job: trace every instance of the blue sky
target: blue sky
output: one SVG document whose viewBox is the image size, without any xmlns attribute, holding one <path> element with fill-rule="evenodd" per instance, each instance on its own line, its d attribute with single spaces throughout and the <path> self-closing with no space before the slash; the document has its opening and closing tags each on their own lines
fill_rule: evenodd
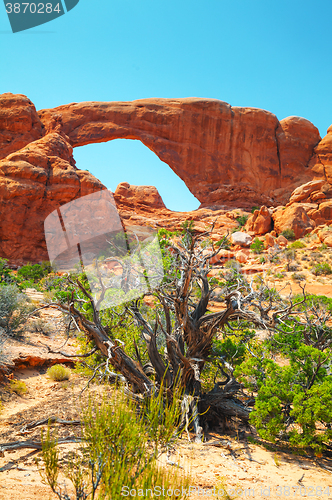
<svg viewBox="0 0 332 500">
<path fill-rule="evenodd" d="M 78 5 L 65 15 L 47 24 L 16 34 L 11 32 L 4 5 L 0 4 L 0 93 L 9 92 L 26 94 L 33 102 L 38 110 L 72 102 L 89 101 L 123 101 L 152 97 L 203 97 L 216 98 L 237 106 L 251 106 L 266 109 L 276 114 L 279 119 L 292 115 L 302 116 L 314 122 L 323 137 L 332 121 L 332 101 L 331 97 L 332 65 L 331 34 L 332 0 L 315 1 L 299 0 L 207 0 L 203 1 L 119 0 L 80 0 Z M 149 150 L 138 141 L 118 140 L 107 143 L 75 148 L 74 153 L 79 168 L 88 169 L 113 191 L 119 182 L 156 185 L 167 206 L 174 210 L 189 210 L 197 208 L 199 204 L 179 178 Z"/>
</svg>

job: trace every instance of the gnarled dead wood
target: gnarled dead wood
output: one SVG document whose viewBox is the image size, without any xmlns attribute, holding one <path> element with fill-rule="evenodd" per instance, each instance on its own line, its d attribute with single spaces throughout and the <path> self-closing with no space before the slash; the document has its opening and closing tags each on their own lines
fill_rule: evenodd
<svg viewBox="0 0 332 500">
<path fill-rule="evenodd" d="M 17 441 L 10 443 L 0 443 L 0 456 L 4 457 L 4 452 L 19 449 L 25 449 L 25 448 L 29 449 L 42 450 L 42 441 Z M 74 436 L 69 436 L 65 438 L 60 438 L 57 440 L 57 444 L 74 443 L 79 443 L 83 441 L 83 438 L 78 437 Z"/>
<path fill-rule="evenodd" d="M 23 426 L 19 432 L 21 434 L 25 434 L 31 431 L 35 428 L 39 426 L 48 424 L 57 423 L 64 425 L 79 425 L 81 424 L 81 420 L 77 420 L 67 421 L 55 416 L 50 416 L 50 417 L 37 421 L 28 423 Z"/>
</svg>

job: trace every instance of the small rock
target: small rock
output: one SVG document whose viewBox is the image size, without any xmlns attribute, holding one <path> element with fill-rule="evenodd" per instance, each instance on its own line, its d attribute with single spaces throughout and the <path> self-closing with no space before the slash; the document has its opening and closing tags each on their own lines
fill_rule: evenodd
<svg viewBox="0 0 332 500">
<path fill-rule="evenodd" d="M 279 235 L 276 241 L 277 241 L 278 245 L 281 246 L 286 246 L 288 245 L 288 241 L 283 235 Z"/>
<path fill-rule="evenodd" d="M 275 246 L 275 239 L 270 232 L 265 235 L 265 248 L 267 248 Z"/>
<path fill-rule="evenodd" d="M 248 260 L 248 255 L 243 251 L 237 251 L 235 255 L 236 260 L 240 263 L 246 263 Z"/>
<path fill-rule="evenodd" d="M 231 238 L 232 243 L 236 245 L 247 247 L 252 243 L 252 238 L 248 233 L 244 232 L 237 231 L 237 232 L 232 233 Z"/>
</svg>

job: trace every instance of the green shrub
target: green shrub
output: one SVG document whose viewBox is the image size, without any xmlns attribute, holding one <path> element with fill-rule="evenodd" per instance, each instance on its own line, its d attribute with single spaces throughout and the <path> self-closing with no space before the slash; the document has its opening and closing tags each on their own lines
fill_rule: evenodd
<svg viewBox="0 0 332 500">
<path fill-rule="evenodd" d="M 26 394 L 28 391 L 27 387 L 24 381 L 18 380 L 11 380 L 10 384 L 10 388 L 11 392 L 14 392 L 20 396 Z"/>
<path fill-rule="evenodd" d="M 306 247 L 306 246 L 302 241 L 298 240 L 293 242 L 288 246 L 288 248 L 295 249 L 301 249 Z"/>
<path fill-rule="evenodd" d="M 291 277 L 292 280 L 295 281 L 304 281 L 306 278 L 304 274 L 302 273 L 293 273 Z"/>
<path fill-rule="evenodd" d="M 60 381 L 69 380 L 71 374 L 70 369 L 69 369 L 62 365 L 58 364 L 51 366 L 47 371 L 47 375 L 53 380 L 56 381 Z"/>
<path fill-rule="evenodd" d="M 239 272 L 241 271 L 241 264 L 235 259 L 231 259 L 227 261 L 226 261 L 224 265 L 224 269 L 225 268 L 238 273 Z"/>
<path fill-rule="evenodd" d="M 76 498 L 90 498 L 89 491 L 95 500 L 107 500 L 120 499 L 132 490 L 136 490 L 136 495 L 147 499 L 146 490 L 159 486 L 165 490 L 179 488 L 181 493 L 183 488 L 188 488 L 188 478 L 174 469 L 168 470 L 157 463 L 159 454 L 167 449 L 177 436 L 176 428 L 181 412 L 181 406 L 178 402 L 179 393 L 172 401 L 152 395 L 142 409 L 143 413 L 137 409 L 134 402 L 116 393 L 111 399 L 106 394 L 104 398 L 89 399 L 82 411 L 83 431 L 84 440 L 83 454 L 74 451 L 67 466 L 63 467 L 63 472 L 72 482 L 76 491 Z M 44 470 L 40 469 L 40 474 L 60 500 L 67 499 L 58 481 L 59 467 L 59 457 L 56 440 L 52 439 L 49 428 L 46 437 L 42 437 L 42 453 L 44 464 Z M 175 498 L 185 498 L 182 493 Z"/>
<path fill-rule="evenodd" d="M 260 209 L 260 207 L 258 206 L 253 206 L 251 210 L 252 215 L 255 211 Z"/>
<path fill-rule="evenodd" d="M 238 216 L 236 219 L 236 220 L 238 223 L 239 227 L 241 227 L 245 226 L 246 223 L 248 219 L 248 215 L 241 215 L 243 216 Z"/>
<path fill-rule="evenodd" d="M 330 265 L 326 262 L 322 262 L 324 263 L 316 263 L 314 267 L 311 270 L 312 273 L 317 276 L 318 275 L 327 275 L 332 274 L 332 269 Z"/>
<path fill-rule="evenodd" d="M 16 285 L 7 285 L 0 287 L 0 326 L 4 329 L 7 334 L 13 333 L 18 334 L 22 332 L 24 324 L 26 323 L 28 313 L 35 308 L 30 302 L 27 296 L 20 292 Z"/>
<path fill-rule="evenodd" d="M 259 262 L 262 264 L 266 262 L 266 260 L 264 256 L 262 256 L 261 258 L 260 256 Z"/>
<path fill-rule="evenodd" d="M 36 282 L 38 281 L 45 276 L 49 272 L 47 267 L 42 267 L 42 266 L 38 264 L 30 265 L 32 264 L 28 264 L 18 269 L 17 273 L 17 277 L 22 281 L 27 281 Z"/>
<path fill-rule="evenodd" d="M 332 377 L 331 373 L 332 361 L 332 350 L 329 342 L 332 332 L 331 327 L 322 321 L 310 323 L 310 331 L 307 323 L 300 323 L 300 317 L 293 317 L 286 320 L 281 329 L 270 338 L 262 342 L 252 341 L 250 348 L 252 354 L 240 365 L 236 367 L 234 374 L 250 391 L 258 392 L 253 410 L 250 415 L 250 422 L 255 426 L 258 433 L 262 438 L 273 442 L 281 441 L 306 451 L 313 450 L 318 454 L 327 447 L 332 438 L 331 422 L 332 418 Z M 320 297 L 309 296 L 306 303 L 299 304 L 297 311 L 310 310 L 312 304 L 321 305 L 323 310 L 332 300 L 325 301 Z M 286 360 L 285 366 L 280 366 L 273 359 L 275 354 L 282 355 Z M 302 298 L 304 296 L 297 296 L 294 302 Z M 321 343 L 317 342 L 318 335 Z"/>
<path fill-rule="evenodd" d="M 294 240 L 295 238 L 295 234 L 293 229 L 284 229 L 286 230 L 282 231 L 281 235 L 285 237 L 286 239 L 290 240 Z"/>
<path fill-rule="evenodd" d="M 15 278 L 13 274 L 11 269 L 8 266 L 8 259 L 0 258 L 0 285 L 12 284 L 15 283 Z"/>
<path fill-rule="evenodd" d="M 281 279 L 281 280 L 285 278 L 285 275 L 281 273 L 276 273 L 275 276 L 276 278 Z"/>
<path fill-rule="evenodd" d="M 219 240 L 214 244 L 216 248 L 221 246 L 225 249 L 230 249 L 231 245 L 231 243 L 228 237 L 226 236 L 225 236 Z"/>
<path fill-rule="evenodd" d="M 256 237 L 250 247 L 253 253 L 258 254 L 262 253 L 264 249 L 264 243 L 261 241 L 260 241 L 258 237 Z"/>
</svg>

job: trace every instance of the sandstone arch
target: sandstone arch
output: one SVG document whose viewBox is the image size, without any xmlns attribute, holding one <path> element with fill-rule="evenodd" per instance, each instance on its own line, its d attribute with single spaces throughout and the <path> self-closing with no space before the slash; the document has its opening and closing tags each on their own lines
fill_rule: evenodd
<svg viewBox="0 0 332 500">
<path fill-rule="evenodd" d="M 226 103 L 215 99 L 186 98 L 182 99 L 147 99 L 128 102 L 97 102 L 75 103 L 40 111 L 39 116 L 46 128 L 51 129 L 55 119 L 61 120 L 61 129 L 68 137 L 73 147 L 120 138 L 138 139 L 150 149 L 184 181 L 194 196 L 205 206 L 236 202 L 245 196 L 249 204 L 273 203 L 286 199 L 295 187 L 312 179 L 313 175 L 306 169 L 314 147 L 320 141 L 319 131 L 309 121 L 298 117 L 291 117 L 281 122 L 270 112 L 255 108 L 233 107 Z"/>
<path fill-rule="evenodd" d="M 7 93 L 0 96 L 0 256 L 9 258 L 12 263 L 35 262 L 47 258 L 43 227 L 44 220 L 55 208 L 76 198 L 105 188 L 101 182 L 88 172 L 76 169 L 73 148 L 87 144 L 107 141 L 119 138 L 138 139 L 150 149 L 182 179 L 203 207 L 234 206 L 251 207 L 260 204 L 278 204 L 287 202 L 294 188 L 315 178 L 332 179 L 332 128 L 321 142 L 317 128 L 307 120 L 297 117 L 290 117 L 280 121 L 270 112 L 254 108 L 233 107 L 219 100 L 195 98 L 177 99 L 148 99 L 129 102 L 95 102 L 75 103 L 37 112 L 32 102 L 26 96 Z M 142 222 L 169 224 L 174 220 L 174 214 L 163 206 L 154 190 L 144 191 L 123 185 L 117 192 L 121 216 L 130 220 L 137 211 L 136 205 L 128 202 L 131 198 L 150 199 L 152 204 L 143 205 Z M 210 217 L 209 212 L 197 210 L 190 216 L 196 220 Z"/>
<path fill-rule="evenodd" d="M 85 145 L 74 149 L 74 155 L 77 167 L 81 169 L 87 169 L 112 191 L 114 192 L 119 184 L 125 182 L 138 186 L 147 185 L 155 186 L 160 194 L 165 205 L 169 210 L 180 212 L 196 210 L 200 203 L 192 194 L 186 185 L 165 162 L 161 161 L 156 155 L 139 140 L 123 139 L 115 139 L 102 143 Z"/>
</svg>

